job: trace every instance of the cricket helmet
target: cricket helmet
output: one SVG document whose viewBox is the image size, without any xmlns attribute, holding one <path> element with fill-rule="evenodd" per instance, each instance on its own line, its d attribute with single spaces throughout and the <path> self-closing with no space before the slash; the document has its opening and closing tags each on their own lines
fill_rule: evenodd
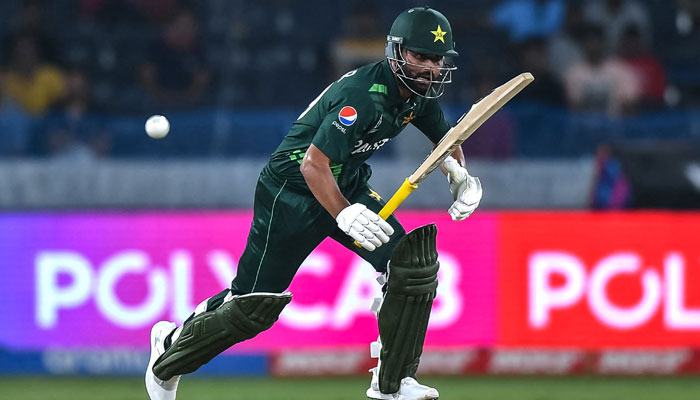
<svg viewBox="0 0 700 400">
<path fill-rule="evenodd" d="M 429 7 L 415 7 L 402 12 L 395 20 L 387 37 L 386 56 L 395 66 L 394 73 L 404 85 L 417 95 L 428 98 L 438 98 L 444 93 L 444 84 L 451 82 L 451 72 L 456 69 L 450 58 L 458 55 L 454 48 L 455 47 L 449 22 L 443 14 Z M 427 88 L 416 75 L 409 72 L 404 68 L 406 64 L 421 68 L 421 65 L 408 63 L 403 56 L 403 49 L 423 54 L 443 56 L 443 64 L 436 77 L 432 72 Z"/>
</svg>

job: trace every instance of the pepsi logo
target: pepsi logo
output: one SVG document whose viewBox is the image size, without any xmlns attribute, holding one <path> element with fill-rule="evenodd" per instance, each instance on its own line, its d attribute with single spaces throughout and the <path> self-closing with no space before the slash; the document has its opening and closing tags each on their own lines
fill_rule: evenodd
<svg viewBox="0 0 700 400">
<path fill-rule="evenodd" d="M 344 106 L 340 111 L 338 115 L 339 120 L 342 124 L 346 126 L 350 126 L 354 124 L 357 119 L 357 112 L 353 107 L 349 106 Z"/>
</svg>

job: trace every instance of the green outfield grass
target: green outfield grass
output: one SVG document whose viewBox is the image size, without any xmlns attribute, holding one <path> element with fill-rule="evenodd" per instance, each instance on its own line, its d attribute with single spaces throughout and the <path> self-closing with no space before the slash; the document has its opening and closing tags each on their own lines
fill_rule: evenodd
<svg viewBox="0 0 700 400">
<path fill-rule="evenodd" d="M 597 377 L 549 378 L 460 377 L 456 378 L 425 378 L 421 380 L 439 389 L 442 400 L 557 400 L 700 400 L 700 377 L 676 378 L 605 378 Z M 233 400 L 237 399 L 254 400 L 347 400 L 365 399 L 364 393 L 369 379 L 353 378 L 277 379 L 204 379 L 196 377 L 182 380 L 177 400 Z M 50 378 L 0 377 L 0 399 L 37 400 L 115 400 L 147 399 L 142 379 L 130 378 Z"/>
</svg>

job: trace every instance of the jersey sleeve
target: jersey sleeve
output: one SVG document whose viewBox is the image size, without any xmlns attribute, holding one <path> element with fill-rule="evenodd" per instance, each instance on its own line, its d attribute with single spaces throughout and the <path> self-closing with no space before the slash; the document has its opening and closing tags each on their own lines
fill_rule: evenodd
<svg viewBox="0 0 700 400">
<path fill-rule="evenodd" d="M 434 143 L 438 143 L 451 127 L 448 121 L 447 121 L 439 104 L 436 100 L 429 100 L 422 111 L 411 123 L 418 128 L 422 132 Z"/>
<path fill-rule="evenodd" d="M 344 163 L 349 157 L 356 142 L 376 119 L 376 109 L 370 96 L 366 92 L 350 88 L 343 88 L 334 94 L 330 94 L 326 109 L 326 114 L 311 142 L 335 163 Z"/>
</svg>

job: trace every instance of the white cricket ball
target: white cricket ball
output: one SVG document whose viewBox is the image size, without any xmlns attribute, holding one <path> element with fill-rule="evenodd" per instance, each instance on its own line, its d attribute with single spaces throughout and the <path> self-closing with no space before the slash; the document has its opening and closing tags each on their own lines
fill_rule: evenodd
<svg viewBox="0 0 700 400">
<path fill-rule="evenodd" d="M 170 128 L 170 124 L 168 120 L 165 116 L 159 115 L 153 115 L 147 119 L 145 126 L 145 130 L 149 137 L 156 139 L 161 139 L 165 137 L 169 132 Z"/>
</svg>

